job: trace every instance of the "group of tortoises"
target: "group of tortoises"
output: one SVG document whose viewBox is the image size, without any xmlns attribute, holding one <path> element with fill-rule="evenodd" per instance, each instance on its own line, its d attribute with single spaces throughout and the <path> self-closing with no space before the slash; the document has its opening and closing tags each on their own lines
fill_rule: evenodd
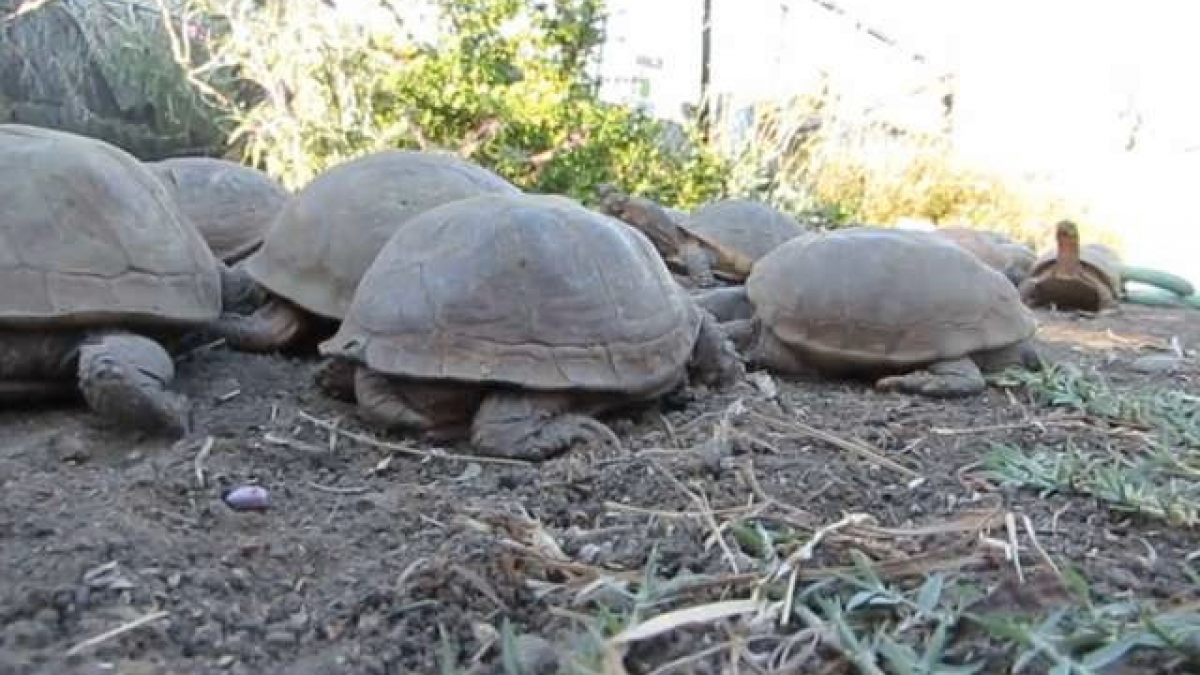
<svg viewBox="0 0 1200 675">
<path fill-rule="evenodd" d="M 1102 286 L 1091 262 L 1069 246 L 1071 227 L 1059 228 L 1061 260 L 1034 261 L 1032 254 L 1000 236 L 962 231 L 930 233 L 859 227 L 817 233 L 759 201 L 724 199 L 687 215 L 603 186 L 595 210 L 567 197 L 525 193 L 498 175 L 453 155 L 395 150 L 377 152 L 332 167 L 292 194 L 257 170 L 224 160 L 186 157 L 147 165 L 101 140 L 11 123 L 0 129 L 0 236 L 0 404 L 82 397 L 97 414 L 128 427 L 184 434 L 192 427 L 189 402 L 172 390 L 173 353 L 187 336 L 202 332 L 220 336 L 234 349 L 259 352 L 315 347 L 323 359 L 315 381 L 328 395 L 356 402 L 364 419 L 382 428 L 449 437 L 467 435 L 481 453 L 526 458 L 546 458 L 581 440 L 612 436 L 595 415 L 633 403 L 652 400 L 690 381 L 725 387 L 743 379 L 747 362 L 785 373 L 807 372 L 873 378 L 882 389 L 936 396 L 970 395 L 985 388 L 981 372 L 1012 364 L 1039 367 L 1031 341 L 1037 324 L 1021 298 L 1060 298 Z"/>
</svg>

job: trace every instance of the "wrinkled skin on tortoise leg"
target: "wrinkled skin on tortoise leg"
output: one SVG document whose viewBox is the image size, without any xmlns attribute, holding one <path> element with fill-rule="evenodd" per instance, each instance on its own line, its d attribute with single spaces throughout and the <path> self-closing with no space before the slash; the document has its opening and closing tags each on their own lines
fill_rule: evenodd
<svg viewBox="0 0 1200 675">
<path fill-rule="evenodd" d="M 309 315 L 298 307 L 278 297 L 272 297 L 250 316 L 231 314 L 224 314 L 209 327 L 211 331 L 225 340 L 230 347 L 241 351 L 263 353 L 280 350 L 298 338 L 310 321 Z"/>
<path fill-rule="evenodd" d="M 569 450 L 575 443 L 591 444 L 605 442 L 620 447 L 619 441 L 609 427 L 590 416 L 573 411 L 579 409 L 581 402 L 569 393 L 516 391 L 494 391 L 484 398 L 474 418 L 471 431 L 471 441 L 478 451 L 486 455 L 533 461 L 548 459 Z M 606 407 L 598 398 L 583 405 L 595 413 Z M 612 406 L 620 405 L 619 397 L 613 397 Z"/>
<path fill-rule="evenodd" d="M 485 393 L 481 388 L 475 386 L 415 381 L 386 376 L 357 365 L 354 371 L 354 397 L 357 401 L 361 417 L 369 424 L 379 429 L 394 432 L 419 432 L 432 437 L 445 439 L 465 436 L 473 415 Z"/>
<path fill-rule="evenodd" d="M 745 367 L 733 343 L 726 334 L 722 327 L 712 315 L 702 309 L 696 308 L 701 316 L 701 325 L 689 364 L 689 371 L 695 379 L 708 386 L 725 387 L 731 386 L 745 380 Z"/>
<path fill-rule="evenodd" d="M 171 357 L 161 345 L 145 337 L 126 333 L 107 333 L 88 337 L 79 348 L 78 373 L 79 388 L 91 409 L 104 418 L 126 428 L 165 433 L 177 437 L 185 435 L 191 430 L 191 410 L 186 398 L 167 389 L 167 385 L 174 379 L 174 367 Z"/>
<path fill-rule="evenodd" d="M 0 329 L 0 407 L 34 405 L 78 398 L 79 394 L 75 376 L 75 361 L 80 335 L 72 332 L 47 332 Z"/>
<path fill-rule="evenodd" d="M 314 372 L 314 382 L 328 397 L 350 403 L 356 402 L 355 387 L 355 374 L 358 366 L 350 360 L 335 357 L 326 359 L 320 363 Z"/>
<path fill-rule="evenodd" d="M 692 293 L 692 297 L 699 306 L 714 316 L 718 321 L 723 323 L 753 318 L 754 312 L 754 305 L 749 301 L 744 285 L 740 285 Z"/>
<path fill-rule="evenodd" d="M 938 362 L 930 365 L 925 369 L 880 379 L 875 384 L 876 390 L 888 392 L 900 392 L 938 398 L 948 398 L 968 396 L 983 392 L 986 388 L 986 382 L 978 366 L 969 357 L 954 360 Z"/>
</svg>

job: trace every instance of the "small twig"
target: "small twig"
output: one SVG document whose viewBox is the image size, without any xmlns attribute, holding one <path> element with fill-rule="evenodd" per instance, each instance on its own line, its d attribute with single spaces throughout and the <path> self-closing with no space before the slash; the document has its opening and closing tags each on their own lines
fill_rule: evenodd
<svg viewBox="0 0 1200 675">
<path fill-rule="evenodd" d="M 973 427 L 954 428 L 934 427 L 930 429 L 931 433 L 941 436 L 952 436 L 984 434 L 994 432 L 1014 431 L 1027 429 L 1032 425 L 1037 425 L 1042 428 L 1049 427 L 1073 427 L 1080 426 L 1080 422 L 1086 420 L 1088 416 L 1080 415 L 1071 415 L 1049 419 L 1033 419 L 1015 423 L 1001 424 Z"/>
<path fill-rule="evenodd" d="M 919 472 L 881 455 L 867 444 L 857 440 L 852 441 L 800 422 L 781 420 L 752 410 L 751 414 L 763 421 L 793 430 L 799 435 L 824 441 L 839 448 L 913 479 L 924 478 Z"/>
<path fill-rule="evenodd" d="M 1061 571 L 1049 555 L 1041 545 L 1032 522 L 1028 515 L 1022 514 L 1023 523 L 1033 546 L 1045 562 L 1061 580 L 1063 578 Z"/>
<path fill-rule="evenodd" d="M 215 443 L 215 438 L 212 436 L 207 436 L 193 461 L 194 473 L 197 486 L 202 489 L 206 487 L 205 463 L 208 458 Z"/>
<path fill-rule="evenodd" d="M 686 519 L 706 517 L 709 513 L 698 511 L 671 511 L 645 508 L 609 501 L 604 504 L 609 511 L 638 515 L 650 516 L 667 519 Z M 744 516 L 759 512 L 761 507 L 746 506 L 721 509 L 714 509 L 710 511 L 711 515 L 728 516 Z"/>
<path fill-rule="evenodd" d="M 674 486 L 694 503 L 709 526 L 728 563 L 735 574 L 740 572 L 737 560 L 723 535 L 721 526 L 717 523 L 710 505 L 705 498 L 691 490 L 672 474 L 658 461 L 651 458 L 647 461 L 653 466 Z"/>
<path fill-rule="evenodd" d="M 68 650 L 65 655 L 70 656 L 95 646 L 145 625 L 164 618 L 170 614 L 164 610 L 142 616 L 127 623 L 83 641 Z"/>
<path fill-rule="evenodd" d="M 333 423 L 317 418 L 302 411 L 297 411 L 298 416 L 312 424 L 329 432 L 339 434 L 344 437 L 359 443 L 398 454 L 445 461 L 456 461 L 515 466 L 529 466 L 532 462 L 516 459 L 451 453 L 439 450 L 435 451 L 425 451 L 400 444 L 381 441 L 365 434 L 361 434 L 339 429 Z"/>
<path fill-rule="evenodd" d="M 1011 512 L 1007 512 L 1005 518 L 1005 524 L 1012 552 L 1012 557 L 1019 582 L 1023 584 L 1025 579 L 1020 558 L 1020 551 L 1018 539 L 1018 534 L 1016 526 L 1015 515 Z"/>
<path fill-rule="evenodd" d="M 364 486 L 342 487 L 328 486 L 309 481 L 308 486 L 315 490 L 326 493 L 338 495 L 360 495 L 369 491 L 369 488 Z"/>
</svg>

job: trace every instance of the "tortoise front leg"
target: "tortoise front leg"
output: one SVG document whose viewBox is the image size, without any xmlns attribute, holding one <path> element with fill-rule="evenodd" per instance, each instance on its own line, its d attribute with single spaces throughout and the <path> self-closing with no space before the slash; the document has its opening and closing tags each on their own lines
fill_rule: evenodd
<svg viewBox="0 0 1200 675">
<path fill-rule="evenodd" d="M 181 436 L 189 432 L 191 425 L 190 406 L 186 398 L 167 389 L 174 378 L 174 365 L 167 351 L 158 343 L 142 336 L 125 333 L 108 333 L 89 338 L 80 346 L 78 368 L 79 388 L 90 408 L 98 414 L 120 426 Z"/>
<path fill-rule="evenodd" d="M 698 309 L 701 316 L 701 324 L 689 368 L 694 375 L 703 383 L 720 387 L 727 387 L 745 379 L 745 367 L 734 346 L 714 317 L 706 311 Z"/>
<path fill-rule="evenodd" d="M 568 450 L 575 443 L 607 442 L 619 446 L 619 441 L 609 427 L 590 416 L 571 412 L 575 403 L 571 394 L 556 392 L 494 391 L 484 398 L 474 418 L 471 439 L 478 451 L 486 455 L 533 461 L 548 459 Z"/>
<path fill-rule="evenodd" d="M 302 331 L 308 320 L 307 315 L 297 307 L 278 297 L 272 297 L 252 315 L 248 316 L 232 314 L 224 314 L 210 326 L 211 331 L 223 339 L 233 348 L 241 351 L 263 353 L 279 350 L 292 342 Z"/>
<path fill-rule="evenodd" d="M 967 396 L 983 392 L 987 385 L 982 373 L 974 361 L 968 357 L 954 360 L 934 363 L 923 370 L 918 370 L 897 376 L 882 378 L 876 382 L 876 389 L 883 391 L 901 392 L 938 398 L 947 398 Z"/>
</svg>

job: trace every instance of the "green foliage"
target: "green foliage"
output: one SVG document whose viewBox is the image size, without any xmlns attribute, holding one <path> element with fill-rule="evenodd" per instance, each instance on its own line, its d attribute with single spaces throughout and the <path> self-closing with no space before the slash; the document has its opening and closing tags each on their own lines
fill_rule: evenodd
<svg viewBox="0 0 1200 675">
<path fill-rule="evenodd" d="M 195 0 L 210 25 L 218 26 L 211 45 L 217 57 L 203 72 L 214 85 L 215 97 L 238 123 L 233 139 L 244 154 L 294 188 L 330 166 L 365 153 L 391 147 L 452 151 L 478 162 L 530 191 L 562 193 L 588 201 L 601 181 L 681 207 L 693 206 L 721 192 L 725 167 L 716 154 L 694 143 L 670 144 L 665 124 L 628 109 L 600 102 L 591 68 L 603 38 L 603 0 L 548 0 L 538 4 L 517 0 L 429 0 L 440 21 L 435 35 L 421 38 L 409 32 L 413 3 L 391 0 L 361 3 L 376 10 L 369 16 L 338 11 L 317 0 L 262 4 L 244 0 Z M 240 82 L 233 88 L 213 81 L 217 75 Z"/>
<path fill-rule="evenodd" d="M 723 166 L 715 154 L 690 143 L 680 150 L 668 147 L 665 125 L 632 110 L 600 102 L 596 97 L 597 82 L 586 72 L 602 40 L 602 4 L 597 0 L 557 0 L 537 5 L 509 0 L 441 0 L 446 36 L 436 44 L 422 47 L 405 69 L 393 72 L 387 108 L 409 110 L 425 141 L 435 146 L 455 147 L 529 191 L 560 193 L 587 200 L 598 183 L 611 182 L 623 188 L 673 205 L 692 206 L 720 192 Z"/>
</svg>

